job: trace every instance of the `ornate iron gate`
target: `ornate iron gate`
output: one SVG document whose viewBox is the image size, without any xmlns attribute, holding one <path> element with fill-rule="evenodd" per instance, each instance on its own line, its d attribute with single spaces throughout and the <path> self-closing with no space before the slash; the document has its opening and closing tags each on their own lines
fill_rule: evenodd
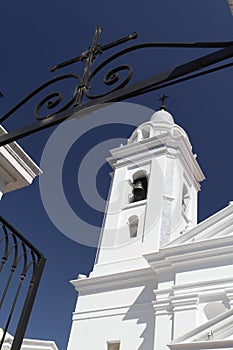
<svg viewBox="0 0 233 350">
<path fill-rule="evenodd" d="M 11 350 L 19 350 L 21 346 L 27 325 L 30 315 L 37 291 L 45 263 L 45 259 L 42 254 L 4 219 L 0 216 L 0 254 L 1 254 L 0 269 L 0 324 L 2 328 L 2 339 L 0 339 L 0 349 L 2 349 L 8 330 L 13 334 Z"/>
</svg>

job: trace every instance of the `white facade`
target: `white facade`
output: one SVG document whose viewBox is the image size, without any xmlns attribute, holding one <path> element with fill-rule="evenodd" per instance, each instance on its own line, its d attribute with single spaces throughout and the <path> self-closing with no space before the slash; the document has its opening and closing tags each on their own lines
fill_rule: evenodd
<svg viewBox="0 0 233 350">
<path fill-rule="evenodd" d="M 89 277 L 81 276 L 72 282 L 79 294 L 77 305 L 74 312 L 68 350 L 90 350 L 94 349 L 113 350 L 139 350 L 192 349 L 233 348 L 233 213 L 233 204 L 197 225 L 197 194 L 204 176 L 198 164 L 187 135 L 182 128 L 175 124 L 172 117 L 168 112 L 162 110 L 155 113 L 149 122 L 143 124 L 136 129 L 126 145 L 111 151 L 110 163 L 114 170 L 108 205 L 100 242 L 99 252 L 94 269 Z"/>
</svg>

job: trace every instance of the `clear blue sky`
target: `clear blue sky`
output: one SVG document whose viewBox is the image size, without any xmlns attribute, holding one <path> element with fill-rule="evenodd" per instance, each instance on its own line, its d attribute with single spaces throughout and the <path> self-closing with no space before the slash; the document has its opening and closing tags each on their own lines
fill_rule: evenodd
<svg viewBox="0 0 233 350">
<path fill-rule="evenodd" d="M 0 89 L 5 95 L 0 101 L 2 115 L 28 93 L 44 82 L 61 73 L 50 73 L 49 67 L 79 54 L 89 47 L 96 25 L 104 26 L 100 40 L 101 45 L 117 39 L 136 31 L 138 35 L 137 42 L 156 41 L 232 41 L 233 19 L 226 0 L 152 0 L 144 1 L 120 0 L 116 2 L 107 1 L 34 1 L 25 0 L 1 2 L 0 7 L 1 48 Z M 158 97 L 163 93 L 170 95 L 167 105 L 176 122 L 184 128 L 189 135 L 200 164 L 207 179 L 203 184 L 199 199 L 199 217 L 200 221 L 224 207 L 233 197 L 232 132 L 233 128 L 232 107 L 232 86 L 233 68 L 139 97 L 129 101 L 154 109 L 159 108 Z M 66 348 L 71 322 L 71 316 L 76 300 L 76 294 L 69 281 L 81 273 L 89 274 L 92 269 L 96 249 L 73 242 L 57 229 L 50 220 L 45 210 L 40 195 L 38 178 L 32 186 L 4 196 L 1 205 L 2 215 L 31 241 L 47 257 L 47 263 L 26 335 L 31 338 L 54 339 L 61 350 Z M 102 141 L 115 138 L 127 138 L 132 130 L 131 126 L 117 127 L 112 125 L 93 129 L 90 123 L 91 137 L 85 135 L 72 147 L 64 164 L 63 182 L 68 201 L 77 214 L 85 218 L 85 222 L 93 224 L 98 232 L 102 214 L 84 203 L 77 186 L 77 175 L 81 158 Z M 208 50 L 174 49 L 154 49 L 135 53 L 129 57 L 136 66 L 135 81 L 157 73 L 208 52 Z M 54 128 L 23 139 L 19 142 L 35 161 L 39 164 L 45 146 Z M 3 126 L 10 129 L 24 121 L 29 123 L 33 122 L 33 109 L 38 99 L 35 99 Z M 101 196 L 106 198 L 109 182 L 109 168 L 103 165 L 97 174 L 97 188 Z M 62 71 L 80 74 L 83 64 L 79 63 Z M 98 58 L 97 64 L 112 52 L 107 52 Z M 83 235 L 83 228 L 77 226 L 77 232 Z M 100 151 L 99 156 L 104 163 L 104 154 Z M 89 188 L 89 181 L 81 186 Z M 128 120 L 134 125 L 133 115 Z M 60 155 L 54 154 L 54 160 Z"/>
</svg>

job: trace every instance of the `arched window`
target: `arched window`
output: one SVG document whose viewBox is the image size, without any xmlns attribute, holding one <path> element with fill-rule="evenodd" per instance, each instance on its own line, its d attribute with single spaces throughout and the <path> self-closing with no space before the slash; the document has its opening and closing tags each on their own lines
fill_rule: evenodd
<svg viewBox="0 0 233 350">
<path fill-rule="evenodd" d="M 190 197 L 188 191 L 186 184 L 183 184 L 182 199 L 182 208 L 184 212 L 186 211 Z"/>
<path fill-rule="evenodd" d="M 145 126 L 141 129 L 142 139 L 145 139 L 150 137 L 150 131 L 151 131 L 149 126 Z"/>
<path fill-rule="evenodd" d="M 132 191 L 132 195 L 130 196 L 131 200 L 131 202 L 135 202 L 139 201 L 144 200 L 147 198 L 147 194 L 148 182 L 146 174 L 144 171 L 141 170 L 139 171 L 133 175 Z"/>
<path fill-rule="evenodd" d="M 145 139 L 150 138 L 153 134 L 151 125 L 148 125 L 148 124 L 137 128 L 133 133 L 128 141 L 128 143 L 137 142 L 139 142 Z"/>
<path fill-rule="evenodd" d="M 139 220 L 137 215 L 132 215 L 134 216 L 129 217 L 128 222 L 130 234 L 130 238 L 132 238 L 137 237 L 138 229 L 138 224 Z"/>
</svg>

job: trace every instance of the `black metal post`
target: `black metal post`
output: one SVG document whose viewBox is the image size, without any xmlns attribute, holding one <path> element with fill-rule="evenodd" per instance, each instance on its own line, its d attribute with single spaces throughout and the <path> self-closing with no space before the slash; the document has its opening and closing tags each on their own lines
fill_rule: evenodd
<svg viewBox="0 0 233 350">
<path fill-rule="evenodd" d="M 46 259 L 42 256 L 39 261 L 35 267 L 35 272 L 28 291 L 23 308 L 18 324 L 18 325 L 14 338 L 12 345 L 11 350 L 20 350 L 23 340 L 27 326 L 35 299 L 43 271 Z"/>
</svg>

